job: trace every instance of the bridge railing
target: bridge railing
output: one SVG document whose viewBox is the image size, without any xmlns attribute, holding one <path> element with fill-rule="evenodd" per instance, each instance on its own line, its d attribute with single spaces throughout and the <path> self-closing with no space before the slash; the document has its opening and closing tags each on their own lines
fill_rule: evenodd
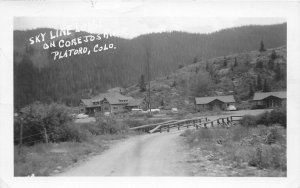
<svg viewBox="0 0 300 188">
<path fill-rule="evenodd" d="M 219 126 L 223 126 L 228 128 L 233 122 L 237 121 L 243 117 L 241 116 L 230 116 L 228 117 L 222 117 L 211 121 L 206 117 L 201 117 L 189 119 L 177 120 L 172 120 L 164 122 L 153 124 L 144 125 L 136 127 L 130 128 L 132 130 L 137 130 L 152 133 L 157 132 L 161 132 L 165 130 L 169 131 L 170 129 L 176 127 L 179 131 L 181 127 L 184 127 L 189 128 L 189 126 L 193 126 L 197 129 L 200 127 L 206 128 L 211 127 Z"/>
<path fill-rule="evenodd" d="M 154 129 L 158 127 L 162 127 L 170 125 L 174 125 L 180 123 L 184 123 L 190 121 L 196 122 L 207 121 L 207 118 L 206 117 L 202 117 L 200 118 L 196 118 L 180 120 L 172 120 L 164 122 L 152 124 L 142 125 L 143 126 L 133 127 L 129 129 L 132 130 L 137 130 L 142 131 L 149 132 Z M 154 132 L 153 130 L 151 133 Z"/>
</svg>

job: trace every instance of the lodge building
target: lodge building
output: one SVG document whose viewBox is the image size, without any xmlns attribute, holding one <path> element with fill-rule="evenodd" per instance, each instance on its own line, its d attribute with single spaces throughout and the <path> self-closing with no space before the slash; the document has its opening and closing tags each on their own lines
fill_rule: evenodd
<svg viewBox="0 0 300 188">
<path fill-rule="evenodd" d="M 142 99 L 135 99 L 132 97 L 125 96 L 121 94 L 118 92 L 106 92 L 108 93 L 103 93 L 91 99 L 81 99 L 80 105 L 80 113 L 85 113 L 91 115 L 92 115 L 98 112 L 101 113 L 109 112 L 114 114 L 123 112 L 130 111 L 134 108 L 142 109 L 140 108 L 142 108 L 144 104 L 144 100 Z"/>
</svg>

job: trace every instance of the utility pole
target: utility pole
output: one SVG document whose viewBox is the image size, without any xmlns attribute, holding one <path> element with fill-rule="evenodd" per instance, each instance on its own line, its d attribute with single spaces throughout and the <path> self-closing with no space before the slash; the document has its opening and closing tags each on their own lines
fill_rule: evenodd
<svg viewBox="0 0 300 188">
<path fill-rule="evenodd" d="M 151 87 L 150 82 L 150 39 L 148 38 L 147 37 L 145 42 L 146 56 L 147 65 L 148 77 L 148 100 L 149 98 L 148 108 L 150 111 L 151 114 L 151 98 L 150 85 Z"/>
<path fill-rule="evenodd" d="M 151 112 L 151 98 L 150 85 L 151 87 L 150 82 L 150 62 L 149 57 L 149 53 L 147 50 L 147 61 L 148 69 L 147 67 L 148 71 L 148 94 L 149 102 L 148 107 L 150 110 L 150 114 Z"/>
</svg>

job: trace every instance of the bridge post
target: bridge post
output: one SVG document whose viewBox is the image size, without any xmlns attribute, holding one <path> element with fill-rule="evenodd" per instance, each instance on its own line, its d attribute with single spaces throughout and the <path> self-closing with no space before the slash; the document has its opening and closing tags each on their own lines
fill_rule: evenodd
<svg viewBox="0 0 300 188">
<path fill-rule="evenodd" d="M 205 122 L 204 124 L 204 128 L 207 128 L 207 126 Z"/>
<path fill-rule="evenodd" d="M 196 123 L 195 120 L 193 121 L 194 127 L 196 127 Z"/>
<path fill-rule="evenodd" d="M 167 132 L 171 131 L 170 130 L 169 124 L 167 127 Z"/>
<path fill-rule="evenodd" d="M 198 129 L 198 123 L 196 126 L 196 129 Z"/>
<path fill-rule="evenodd" d="M 190 123 L 186 122 L 186 127 L 189 128 L 189 124 Z"/>
<path fill-rule="evenodd" d="M 162 128 L 160 126 L 160 133 L 162 133 Z"/>
<path fill-rule="evenodd" d="M 233 119 L 233 116 L 230 116 L 232 122 Z"/>
<path fill-rule="evenodd" d="M 211 123 L 211 127 L 213 127 L 213 120 Z"/>
</svg>

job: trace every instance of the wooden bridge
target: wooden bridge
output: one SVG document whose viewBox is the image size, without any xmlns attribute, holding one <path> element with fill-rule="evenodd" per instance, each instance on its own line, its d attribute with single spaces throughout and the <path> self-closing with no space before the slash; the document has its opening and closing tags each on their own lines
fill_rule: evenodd
<svg viewBox="0 0 300 188">
<path fill-rule="evenodd" d="M 130 130 L 134 130 L 151 133 L 158 132 L 166 131 L 169 132 L 171 128 L 176 128 L 179 130 L 184 127 L 188 128 L 191 126 L 195 127 L 196 129 L 200 128 L 217 127 L 225 127 L 227 128 L 233 125 L 234 122 L 239 120 L 243 116 L 230 116 L 226 117 L 223 117 L 212 120 L 210 120 L 206 117 L 202 117 L 189 119 L 177 120 L 172 120 L 164 122 L 153 124 L 144 125 L 136 127 L 130 128 Z"/>
</svg>

